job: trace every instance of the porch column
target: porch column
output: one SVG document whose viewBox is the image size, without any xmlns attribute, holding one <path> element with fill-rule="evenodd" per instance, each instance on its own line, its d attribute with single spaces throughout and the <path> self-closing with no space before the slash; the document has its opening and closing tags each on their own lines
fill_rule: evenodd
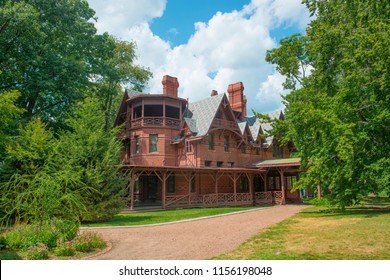
<svg viewBox="0 0 390 280">
<path fill-rule="evenodd" d="M 282 195 L 282 199 L 281 204 L 284 205 L 286 204 L 285 197 L 285 192 L 284 177 L 284 171 L 282 168 L 279 172 L 281 177 L 281 183 Z"/>
<path fill-rule="evenodd" d="M 250 196 L 252 199 L 252 204 L 255 205 L 255 194 L 254 189 L 253 178 L 253 174 L 251 173 L 247 176 L 249 181 L 249 186 Z"/>
<path fill-rule="evenodd" d="M 136 176 L 135 171 L 133 170 L 131 175 L 130 184 L 130 210 L 133 210 L 134 206 L 134 188 Z"/>
<path fill-rule="evenodd" d="M 163 172 L 162 177 L 162 208 L 165 209 L 166 197 L 166 178 L 167 180 L 166 172 Z"/>
<path fill-rule="evenodd" d="M 237 181 L 236 177 L 236 173 L 235 172 L 233 177 L 234 185 L 234 203 L 236 206 L 237 202 L 237 198 L 236 185 L 236 181 Z"/>
</svg>

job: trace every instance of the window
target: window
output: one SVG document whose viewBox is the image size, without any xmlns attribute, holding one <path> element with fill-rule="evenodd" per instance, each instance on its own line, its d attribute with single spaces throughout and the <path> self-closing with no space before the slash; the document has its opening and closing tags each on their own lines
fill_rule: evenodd
<svg viewBox="0 0 390 280">
<path fill-rule="evenodd" d="M 140 152 L 140 138 L 139 136 L 135 136 L 135 154 L 139 154 Z"/>
<path fill-rule="evenodd" d="M 246 147 L 243 145 L 241 148 L 241 150 L 242 154 L 246 154 Z"/>
<path fill-rule="evenodd" d="M 229 138 L 230 137 L 226 136 L 224 138 L 224 151 L 227 152 L 229 151 Z"/>
<path fill-rule="evenodd" d="M 243 191 L 248 191 L 249 189 L 248 183 L 248 179 L 245 175 L 241 175 L 240 178 L 240 190 Z"/>
<path fill-rule="evenodd" d="M 273 144 L 272 147 L 272 153 L 274 158 L 282 158 L 283 156 L 283 151 L 282 147 L 278 146 L 277 144 Z"/>
<path fill-rule="evenodd" d="M 234 167 L 234 162 L 228 162 L 228 167 Z"/>
<path fill-rule="evenodd" d="M 214 138 L 213 134 L 209 134 L 208 137 L 208 149 L 210 150 L 214 150 Z"/>
<path fill-rule="evenodd" d="M 168 193 L 175 193 L 175 177 L 176 176 L 172 175 L 168 177 Z"/>
<path fill-rule="evenodd" d="M 185 143 L 186 149 L 186 153 L 192 153 L 193 151 L 193 144 L 191 142 L 187 141 Z"/>
<path fill-rule="evenodd" d="M 157 134 L 150 134 L 149 137 L 149 152 L 151 153 L 153 152 L 157 152 L 157 148 L 158 136 Z"/>
<path fill-rule="evenodd" d="M 195 173 L 191 173 L 190 180 L 190 190 L 191 192 L 195 192 Z"/>
<path fill-rule="evenodd" d="M 139 107 L 135 107 L 133 110 L 133 119 L 136 119 L 142 117 L 142 106 L 137 106 Z"/>
<path fill-rule="evenodd" d="M 166 117 L 170 118 L 179 119 L 180 119 L 180 108 L 175 107 L 166 105 L 165 107 L 165 111 Z"/>
<path fill-rule="evenodd" d="M 147 117 L 159 117 L 163 116 L 163 106 L 161 105 L 144 105 L 144 116 Z"/>
<path fill-rule="evenodd" d="M 206 168 L 207 167 L 210 167 L 211 165 L 211 161 L 207 160 L 206 160 L 204 164 Z"/>
<path fill-rule="evenodd" d="M 259 155 L 260 153 L 260 148 L 257 147 L 256 150 L 256 155 Z"/>
<path fill-rule="evenodd" d="M 223 161 L 217 161 L 217 167 L 222 167 L 223 165 Z"/>
</svg>

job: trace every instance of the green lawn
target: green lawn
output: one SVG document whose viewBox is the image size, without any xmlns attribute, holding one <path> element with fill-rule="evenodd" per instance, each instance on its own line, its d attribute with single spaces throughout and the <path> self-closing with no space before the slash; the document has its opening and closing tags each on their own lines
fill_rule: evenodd
<svg viewBox="0 0 390 280">
<path fill-rule="evenodd" d="M 81 226 L 90 227 L 113 226 L 128 226 L 141 225 L 156 224 L 176 221 L 194 218 L 224 214 L 240 211 L 255 209 L 259 207 L 228 207 L 226 208 L 201 208 L 189 209 L 171 210 L 151 212 L 137 213 L 121 214 L 115 215 L 113 219 L 110 221 L 100 223 L 96 223 L 84 224 Z"/>
<path fill-rule="evenodd" d="M 315 207 L 308 208 L 296 215 L 264 230 L 259 233 L 233 251 L 219 256 L 214 259 L 233 260 L 269 259 L 298 259 L 302 260 L 319 259 L 390 259 L 390 204 L 388 199 L 384 201 L 367 201 L 365 206 L 347 208 L 345 212 Z"/>
</svg>

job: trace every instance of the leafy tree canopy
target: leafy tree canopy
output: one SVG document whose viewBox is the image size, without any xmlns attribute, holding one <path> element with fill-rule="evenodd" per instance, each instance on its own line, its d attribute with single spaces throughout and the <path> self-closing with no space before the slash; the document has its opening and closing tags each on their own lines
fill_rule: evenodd
<svg viewBox="0 0 390 280">
<path fill-rule="evenodd" d="M 66 114 L 72 111 L 72 106 L 78 101 L 83 100 L 89 92 L 88 88 L 96 84 L 106 84 L 111 81 L 110 87 L 114 88 L 125 83 L 137 88 L 143 87 L 151 75 L 149 71 L 139 66 L 134 65 L 136 44 L 117 40 L 107 35 L 98 35 L 94 26 L 95 13 L 88 5 L 87 0 L 60 0 L 56 1 L 48 0 L 0 0 L 0 68 L 3 73 L 0 77 L 0 90 L 17 90 L 22 93 L 18 101 L 18 106 L 25 109 L 27 119 L 37 116 L 52 126 L 63 127 L 63 121 Z M 102 105 L 110 112 L 111 108 L 105 100 Z M 113 96 L 113 89 L 106 95 Z"/>
<path fill-rule="evenodd" d="M 320 182 L 323 192 L 331 202 L 342 207 L 358 202 L 358 196 L 381 192 L 388 195 L 390 191 L 390 79 L 389 75 L 390 55 L 390 3 L 383 0 L 351 1 L 329 0 L 305 0 L 304 2 L 315 17 L 308 27 L 306 36 L 296 35 L 281 41 L 281 47 L 267 52 L 267 61 L 277 64 L 277 70 L 287 76 L 285 87 L 294 90 L 285 97 L 286 113 L 286 121 L 276 123 L 273 132 L 278 136 L 284 135 L 286 141 L 293 140 L 300 154 L 305 172 L 299 186 L 312 188 Z M 311 65 L 312 70 L 311 75 L 304 77 L 302 67 Z"/>
</svg>

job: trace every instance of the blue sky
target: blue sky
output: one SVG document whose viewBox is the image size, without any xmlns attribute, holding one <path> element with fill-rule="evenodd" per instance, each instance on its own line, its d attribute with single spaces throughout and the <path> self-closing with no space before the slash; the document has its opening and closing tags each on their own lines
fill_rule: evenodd
<svg viewBox="0 0 390 280">
<path fill-rule="evenodd" d="M 162 93 L 161 78 L 166 74 L 177 77 L 179 81 L 179 96 L 194 101 L 208 97 L 213 89 L 221 93 L 226 92 L 229 84 L 243 81 L 248 102 L 248 113 L 253 110 L 264 113 L 282 109 L 281 94 L 287 94 L 282 87 L 284 79 L 281 75 L 275 72 L 275 68 L 264 61 L 266 51 L 277 46 L 280 38 L 305 30 L 309 17 L 306 7 L 301 4 L 301 0 L 157 0 L 88 0 L 91 7 L 96 11 L 98 32 L 108 32 L 121 39 L 136 42 L 137 46 L 138 64 L 149 68 L 154 75 L 145 92 Z"/>
</svg>

